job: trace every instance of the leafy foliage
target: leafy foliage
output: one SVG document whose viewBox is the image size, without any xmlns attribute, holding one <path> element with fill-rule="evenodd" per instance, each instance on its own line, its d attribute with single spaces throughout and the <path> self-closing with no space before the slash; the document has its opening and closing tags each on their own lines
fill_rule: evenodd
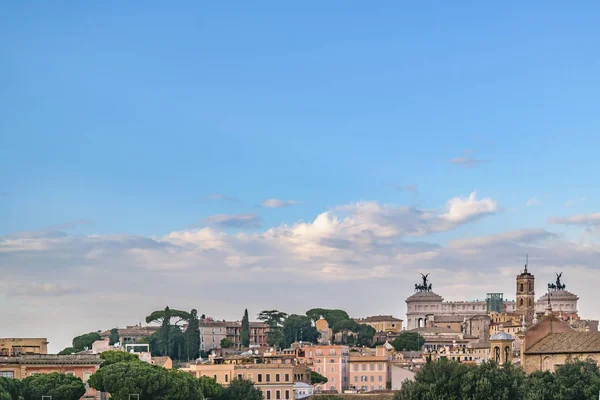
<svg viewBox="0 0 600 400">
<path fill-rule="evenodd" d="M 284 346 L 283 323 L 288 316 L 287 313 L 276 310 L 267 310 L 259 313 L 258 319 L 264 322 L 269 326 L 269 330 L 267 334 L 267 343 L 271 346 L 276 346 L 280 347 Z"/>
<path fill-rule="evenodd" d="M 197 310 L 192 309 L 188 321 L 188 325 L 184 335 L 186 354 L 188 360 L 195 360 L 199 357 L 200 353 L 200 336 L 199 323 L 198 319 Z"/>
<path fill-rule="evenodd" d="M 310 318 L 302 315 L 292 314 L 286 318 L 283 324 L 283 331 L 284 345 L 288 347 L 297 340 L 301 340 L 316 343 L 319 336 L 319 334 L 314 326 L 313 326 Z"/>
<path fill-rule="evenodd" d="M 203 376 L 199 378 L 199 381 L 204 397 L 209 399 L 216 398 L 220 396 L 222 392 L 222 386 L 217 383 L 215 379 L 207 376 Z"/>
<path fill-rule="evenodd" d="M 120 338 L 119 333 L 117 328 L 113 328 L 112 330 L 111 328 L 109 339 L 109 345 L 111 345 L 111 346 L 120 341 Z"/>
<path fill-rule="evenodd" d="M 90 349 L 94 341 L 100 340 L 101 338 L 98 332 L 92 332 L 75 337 L 72 342 L 72 346 L 75 350 L 75 352 L 83 351 L 86 348 Z"/>
<path fill-rule="evenodd" d="M 91 376 L 89 382 L 90 386 L 98 390 L 110 393 L 112 400 L 129 400 L 129 394 L 139 394 L 140 399 L 157 400 L 200 400 L 204 398 L 201 382 L 190 374 L 177 370 L 167 370 L 158 366 L 143 362 L 119 362 L 99 369 L 96 373 Z"/>
<path fill-rule="evenodd" d="M 392 344 L 396 351 L 419 351 L 424 344 L 426 340 L 417 332 L 402 332 L 399 336 L 395 338 Z"/>
<path fill-rule="evenodd" d="M 124 351 L 108 351 L 101 353 L 100 358 L 104 360 L 99 368 L 103 368 L 116 363 L 123 362 L 140 362 L 138 355 L 134 354 Z"/>
<path fill-rule="evenodd" d="M 151 351 L 153 355 L 162 356 L 168 356 L 172 359 L 179 360 L 187 358 L 187 348 L 193 350 L 195 343 L 190 343 L 186 345 L 186 338 L 181 328 L 178 324 L 183 321 L 190 321 L 194 319 L 197 321 L 197 312 L 194 318 L 192 318 L 192 314 L 185 311 L 171 309 L 167 306 L 164 310 L 158 310 L 151 313 L 146 319 L 146 323 L 156 322 L 161 324 L 160 330 L 149 337 L 144 341 L 150 344 Z M 176 319 L 174 324 L 170 323 L 172 319 Z M 198 350 L 199 348 L 199 330 L 198 332 Z M 191 340 L 191 332 L 189 337 Z"/>
<path fill-rule="evenodd" d="M 22 395 L 24 400 L 38 400 L 45 396 L 50 396 L 54 399 L 67 400 L 79 400 L 85 394 L 86 390 L 82 380 L 72 375 L 53 372 L 54 373 L 32 375 L 22 380 Z"/>
<path fill-rule="evenodd" d="M 310 379 L 311 385 L 322 384 L 323 384 L 328 382 L 328 379 L 324 376 L 314 371 L 311 371 L 310 374 Z"/>
<path fill-rule="evenodd" d="M 233 343 L 231 339 L 227 338 L 223 338 L 220 343 L 221 348 L 226 349 L 232 348 L 233 347 Z"/>
<path fill-rule="evenodd" d="M 246 348 L 249 347 L 250 343 L 250 329 L 248 311 L 246 308 L 241 324 L 241 329 L 240 336 L 242 347 Z"/>
<path fill-rule="evenodd" d="M 415 381 L 404 383 L 401 390 L 395 394 L 394 400 L 425 400 L 429 399 L 468 400 L 485 400 L 489 399 L 510 400 L 596 400 L 600 391 L 600 372 L 595 362 L 591 361 L 578 361 L 570 362 L 558 368 L 555 373 L 545 372 L 536 372 L 526 376 L 521 368 L 506 364 L 500 367 L 495 362 L 486 362 L 478 366 L 461 364 L 456 362 L 443 360 L 428 363 L 415 375 Z"/>
<path fill-rule="evenodd" d="M 327 320 L 328 324 L 335 333 L 339 332 L 334 329 L 334 327 L 338 322 L 351 320 L 349 316 L 345 311 L 337 309 L 330 309 L 314 308 L 307 311 L 306 314 L 312 321 L 316 321 L 322 317 Z"/>
<path fill-rule="evenodd" d="M 20 396 L 21 392 L 21 381 L 14 379 L 0 377 L 0 400 L 5 400 L 3 396 L 8 400 L 18 400 Z"/>
<path fill-rule="evenodd" d="M 67 347 L 59 352 L 58 355 L 69 355 L 74 353 L 77 351 L 72 347 Z"/>
<path fill-rule="evenodd" d="M 255 387 L 252 381 L 243 379 L 233 379 L 228 387 L 224 388 L 222 394 L 217 398 L 220 400 L 262 400 L 263 398 L 262 393 L 259 389 Z"/>
</svg>

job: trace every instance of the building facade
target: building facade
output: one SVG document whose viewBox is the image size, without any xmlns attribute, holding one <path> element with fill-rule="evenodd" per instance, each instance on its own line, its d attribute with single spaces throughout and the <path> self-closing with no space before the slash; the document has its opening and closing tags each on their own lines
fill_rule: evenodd
<svg viewBox="0 0 600 400">
<path fill-rule="evenodd" d="M 252 381 L 257 388 L 263 393 L 263 399 L 268 400 L 291 400 L 295 399 L 294 386 L 296 382 L 310 383 L 310 371 L 305 366 L 286 364 L 239 364 L 225 363 L 219 364 L 207 363 L 205 364 L 193 364 L 182 370 L 191 374 L 198 378 L 202 376 L 207 376 L 216 380 L 220 384 L 226 386 L 230 384 L 233 379 L 246 379 Z"/>
<path fill-rule="evenodd" d="M 2 377 L 20 380 L 36 374 L 42 374 L 55 372 L 69 374 L 73 375 L 81 379 L 84 383 L 86 388 L 86 392 L 82 399 L 95 399 L 97 395 L 96 390 L 90 387 L 87 383 L 90 376 L 97 371 L 102 361 L 98 355 L 24 355 L 26 356 L 0 357 L 0 377 Z"/>
<path fill-rule="evenodd" d="M 521 316 L 524 316 L 526 325 L 530 325 L 534 318 L 535 314 L 535 279 L 534 275 L 528 272 L 526 262 L 523 272 L 517 276 L 516 283 L 516 313 Z"/>
<path fill-rule="evenodd" d="M 9 356 L 30 355 L 43 355 L 48 354 L 47 345 L 49 343 L 46 338 L 0 338 L 0 356 Z"/>
<path fill-rule="evenodd" d="M 402 330 L 402 326 L 403 320 L 396 318 L 391 315 L 380 315 L 378 316 L 372 316 L 364 318 L 356 319 L 354 320 L 359 324 L 364 324 L 370 326 L 374 328 L 376 332 L 393 333 L 400 333 Z"/>
<path fill-rule="evenodd" d="M 388 379 L 388 358 L 385 356 L 360 355 L 362 356 L 350 356 L 348 361 L 349 381 L 349 389 L 364 392 L 379 390 L 385 390 Z"/>
</svg>

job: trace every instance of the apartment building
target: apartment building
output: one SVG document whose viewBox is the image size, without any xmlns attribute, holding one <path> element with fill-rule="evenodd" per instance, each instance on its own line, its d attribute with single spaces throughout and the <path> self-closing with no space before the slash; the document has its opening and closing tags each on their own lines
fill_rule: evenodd
<svg viewBox="0 0 600 400">
<path fill-rule="evenodd" d="M 348 388 L 348 369 L 349 347 L 340 345 L 315 345 L 305 344 L 302 348 L 304 357 L 299 359 L 299 363 L 304 363 L 311 366 L 312 370 L 326 377 L 329 381 L 325 384 L 316 386 L 316 391 L 336 391 L 339 393 Z"/>
<path fill-rule="evenodd" d="M 246 379 L 252 381 L 256 387 L 262 391 L 264 400 L 295 400 L 294 388 L 294 384 L 298 382 L 306 383 L 310 383 L 310 370 L 304 366 L 287 364 L 256 364 L 208 363 L 206 364 L 193 364 L 182 370 L 191 374 L 198 378 L 202 376 L 208 376 L 215 379 L 220 384 L 226 386 L 230 384 L 233 379 Z"/>
<path fill-rule="evenodd" d="M 98 355 L 26 355 L 22 356 L 0 357 L 0 377 L 2 377 L 20 380 L 35 374 L 40 374 L 56 372 L 62 373 L 71 374 L 81 379 L 84 383 L 86 387 L 86 392 L 82 399 L 95 399 L 97 394 L 96 390 L 87 385 L 87 381 L 92 374 L 97 371 L 102 361 Z"/>
<path fill-rule="evenodd" d="M 203 352 L 221 348 L 221 341 L 226 338 L 232 341 L 234 349 L 242 349 L 241 338 L 241 329 L 242 331 L 241 321 L 217 321 L 210 319 L 204 319 L 199 322 L 200 338 L 200 348 Z M 264 347 L 268 346 L 267 341 L 268 325 L 261 322 L 250 322 L 250 346 L 255 347 Z"/>
<path fill-rule="evenodd" d="M 379 315 L 377 316 L 372 316 L 364 318 L 356 319 L 355 318 L 355 322 L 368 325 L 374 328 L 377 332 L 381 332 L 400 333 L 402 330 L 402 326 L 403 320 L 396 318 L 391 315 Z"/>
<path fill-rule="evenodd" d="M 0 338 L 0 356 L 5 356 L 34 355 L 41 355 L 48 354 L 47 345 L 49 343 L 46 338 Z"/>
</svg>

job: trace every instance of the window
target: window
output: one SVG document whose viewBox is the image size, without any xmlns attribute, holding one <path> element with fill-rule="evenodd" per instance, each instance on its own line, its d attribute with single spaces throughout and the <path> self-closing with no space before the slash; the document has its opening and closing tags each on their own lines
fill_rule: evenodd
<svg viewBox="0 0 600 400">
<path fill-rule="evenodd" d="M 366 371 L 367 365 L 366 364 L 362 364 L 362 371 Z"/>
<path fill-rule="evenodd" d="M 378 390 L 383 390 L 383 389 L 382 385 L 379 385 L 378 388 Z"/>
<path fill-rule="evenodd" d="M 374 389 L 374 385 L 371 385 L 371 391 L 375 390 Z"/>
<path fill-rule="evenodd" d="M 332 366 L 330 369 L 330 372 L 334 373 L 335 371 L 335 367 Z"/>
<path fill-rule="evenodd" d="M 358 369 L 358 364 L 354 364 L 353 368 L 355 370 L 353 371 L 358 371 L 359 367 Z"/>
<path fill-rule="evenodd" d="M 358 382 L 358 376 L 354 376 L 354 382 Z"/>
<path fill-rule="evenodd" d="M 266 392 L 266 400 L 270 400 L 271 398 L 271 392 L 272 391 L 268 390 Z"/>
<path fill-rule="evenodd" d="M 276 382 L 280 382 L 280 374 L 276 374 L 275 376 L 275 380 Z"/>
<path fill-rule="evenodd" d="M 330 362 L 331 363 L 335 363 L 335 360 L 334 359 L 330 359 L 329 363 Z"/>
<path fill-rule="evenodd" d="M 330 377 L 329 381 L 332 382 L 336 381 L 335 380 L 335 377 L 333 376 L 331 377 Z"/>
<path fill-rule="evenodd" d="M 374 382 L 374 376 L 370 376 L 370 381 L 373 382 Z"/>
<path fill-rule="evenodd" d="M 330 355 L 335 355 L 335 349 L 330 349 Z"/>
<path fill-rule="evenodd" d="M 375 364 L 371 363 L 370 366 L 370 371 L 374 371 L 375 369 Z"/>
<path fill-rule="evenodd" d="M 243 375 L 242 374 L 238 374 L 237 377 L 238 380 L 242 380 L 243 379 Z"/>
<path fill-rule="evenodd" d="M 313 356 L 313 352 L 311 351 L 309 351 L 309 358 L 312 358 Z"/>
<path fill-rule="evenodd" d="M 378 381 L 381 382 L 382 382 L 382 377 L 380 374 L 378 377 Z"/>
<path fill-rule="evenodd" d="M 381 371 L 383 370 L 383 365 L 382 363 L 378 363 L 378 370 Z"/>
<path fill-rule="evenodd" d="M 14 372 L 12 371 L 0 371 L 0 377 L 9 378 L 14 378 Z"/>
<path fill-rule="evenodd" d="M 217 375 L 215 375 L 217 374 L 213 375 L 214 380 L 217 381 Z"/>
<path fill-rule="evenodd" d="M 227 384 L 228 380 L 228 376 L 226 373 L 225 377 L 225 381 Z"/>
<path fill-rule="evenodd" d="M 280 400 L 281 398 L 281 392 L 280 390 L 276 390 L 276 400 Z"/>
<path fill-rule="evenodd" d="M 520 306 L 523 306 L 523 299 L 520 299 Z"/>
<path fill-rule="evenodd" d="M 285 400 L 290 400 L 290 392 L 289 390 L 285 390 Z"/>
<path fill-rule="evenodd" d="M 262 374 L 259 373 L 257 376 L 257 380 L 259 383 L 262 382 Z"/>
<path fill-rule="evenodd" d="M 289 374 L 285 374 L 285 382 L 289 382 L 290 378 L 290 375 Z"/>
<path fill-rule="evenodd" d="M 523 292 L 524 290 L 524 286 L 522 282 L 520 285 L 520 291 Z"/>
<path fill-rule="evenodd" d="M 270 382 L 270 374 L 266 374 L 266 382 Z"/>
</svg>

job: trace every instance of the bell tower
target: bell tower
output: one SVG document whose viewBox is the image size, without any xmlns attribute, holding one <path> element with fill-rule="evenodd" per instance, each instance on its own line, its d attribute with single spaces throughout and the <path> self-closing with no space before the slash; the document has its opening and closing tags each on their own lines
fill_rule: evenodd
<svg viewBox="0 0 600 400">
<path fill-rule="evenodd" d="M 516 277 L 516 312 L 525 318 L 526 325 L 530 325 L 535 315 L 535 279 L 534 275 L 528 272 L 528 256 L 526 256 L 526 261 L 523 272 Z"/>
</svg>

